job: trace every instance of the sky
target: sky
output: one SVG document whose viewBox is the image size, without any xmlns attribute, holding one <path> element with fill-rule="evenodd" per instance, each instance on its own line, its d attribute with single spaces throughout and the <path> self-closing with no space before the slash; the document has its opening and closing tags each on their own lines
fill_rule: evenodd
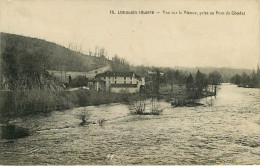
<svg viewBox="0 0 260 166">
<path fill-rule="evenodd" d="M 185 1 L 153 0 L 149 1 L 145 0 L 128 0 L 124 1 L 120 0 L 78 0 L 74 1 L 70 0 L 38 0 L 34 1 L 30 0 L 19 1 L 9 0 L 0 0 L 0 31 L 10 33 L 39 38 L 65 46 L 73 45 L 79 47 L 85 52 L 89 50 L 94 51 L 96 47 L 103 48 L 107 50 L 108 57 L 113 57 L 116 53 L 119 57 L 123 57 L 133 65 L 143 65 L 169 67 L 181 66 L 188 67 L 229 67 L 236 68 L 255 69 L 260 62 L 260 47 L 259 20 L 260 4 L 258 0 L 191 0 Z M 151 11 L 160 12 L 159 14 L 147 15 L 143 15 L 135 14 L 131 15 L 115 14 L 110 14 L 110 9 L 116 12 L 120 10 L 135 11 Z M 214 12 L 214 15 L 189 15 L 163 14 L 163 11 L 177 12 L 181 11 L 202 12 Z M 216 11 L 225 13 L 228 11 L 245 12 L 245 15 L 216 15 Z"/>
</svg>

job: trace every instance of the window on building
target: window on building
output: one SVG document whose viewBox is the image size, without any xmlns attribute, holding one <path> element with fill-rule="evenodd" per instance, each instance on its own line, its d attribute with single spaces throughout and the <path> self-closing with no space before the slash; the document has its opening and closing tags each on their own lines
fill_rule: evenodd
<svg viewBox="0 0 260 166">
<path fill-rule="evenodd" d="M 117 82 L 118 81 L 115 81 L 115 85 Z"/>
<path fill-rule="evenodd" d="M 132 77 L 129 78 L 132 80 Z"/>
<path fill-rule="evenodd" d="M 132 81 L 130 81 L 130 84 L 132 84 Z"/>
<path fill-rule="evenodd" d="M 110 77 L 109 78 L 110 80 Z"/>
<path fill-rule="evenodd" d="M 124 84 L 126 84 L 126 81 L 124 81 Z"/>
<path fill-rule="evenodd" d="M 106 77 L 103 78 L 106 79 Z"/>
<path fill-rule="evenodd" d="M 136 84 L 138 84 L 138 81 L 136 81 Z"/>
<path fill-rule="evenodd" d="M 123 78 L 126 79 L 126 77 Z"/>
<path fill-rule="evenodd" d="M 114 78 L 117 79 L 117 77 Z"/>
</svg>

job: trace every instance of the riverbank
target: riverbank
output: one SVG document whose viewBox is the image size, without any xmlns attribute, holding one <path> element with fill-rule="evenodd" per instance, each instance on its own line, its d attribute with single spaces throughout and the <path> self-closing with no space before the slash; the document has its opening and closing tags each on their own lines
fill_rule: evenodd
<svg viewBox="0 0 260 166">
<path fill-rule="evenodd" d="M 67 91 L 61 88 L 56 88 L 56 90 L 44 89 L 35 89 L 24 91 L 2 91 L 0 94 L 0 123 L 7 123 L 11 119 L 19 117 L 37 114 L 43 115 L 47 115 L 53 111 L 57 110 L 62 111 L 68 109 L 87 106 L 97 106 L 102 104 L 119 103 L 127 104 L 131 104 L 136 101 L 152 98 L 160 100 L 164 100 L 170 103 L 173 103 L 173 106 L 196 106 L 201 105 L 199 102 L 201 98 L 215 95 L 215 93 L 207 91 L 199 94 L 195 91 L 186 91 L 184 86 L 182 91 L 179 91 L 179 86 L 170 91 L 163 91 L 158 94 L 148 91 L 141 93 L 132 94 L 126 93 L 113 93 L 98 91 L 91 90 L 80 88 L 76 90 L 72 91 Z"/>
<path fill-rule="evenodd" d="M 237 85 L 237 87 L 248 88 L 255 88 L 260 89 L 260 84 L 259 86 L 255 86 L 245 85 Z"/>
<path fill-rule="evenodd" d="M 131 165 L 135 164 L 148 165 L 249 165 L 259 164 L 259 119 L 259 115 L 260 94 L 258 89 L 239 88 L 233 85 L 224 84 L 219 91 L 217 97 L 213 97 L 213 107 L 183 107 L 171 108 L 169 103 L 161 101 L 158 103 L 165 108 L 161 116 L 148 115 L 144 116 L 140 115 L 130 115 L 128 105 L 122 104 L 107 104 L 103 105 L 82 107 L 61 111 L 54 111 L 48 116 L 44 116 L 36 115 L 17 118 L 15 122 L 36 131 L 33 135 L 21 139 L 11 140 L 0 139 L 0 164 L 5 165 L 15 164 L 18 165 L 62 165 L 66 164 L 73 165 Z M 81 121 L 77 116 L 82 111 L 90 111 L 91 116 L 89 121 L 97 121 L 104 118 L 106 120 L 103 127 L 98 124 L 83 126 L 79 125 Z"/>
<path fill-rule="evenodd" d="M 70 92 L 62 90 L 58 91 L 41 90 L 21 91 L 2 91 L 0 95 L 0 119 L 2 123 L 4 123 L 13 118 L 31 115 L 38 114 L 46 115 L 53 111 L 57 110 L 60 111 L 64 110 L 78 107 L 91 106 L 97 106 L 102 104 L 117 103 L 124 103 L 128 104 L 134 101 L 137 101 L 145 98 L 145 95 L 141 94 L 122 94 L 110 93 L 94 91 L 90 90 L 81 89 L 79 90 Z"/>
</svg>

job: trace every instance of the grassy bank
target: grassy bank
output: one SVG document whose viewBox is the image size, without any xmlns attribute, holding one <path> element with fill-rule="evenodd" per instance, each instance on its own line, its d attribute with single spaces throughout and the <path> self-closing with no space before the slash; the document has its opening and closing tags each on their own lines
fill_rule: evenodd
<svg viewBox="0 0 260 166">
<path fill-rule="evenodd" d="M 117 103 L 122 103 L 129 104 L 135 101 L 142 100 L 146 98 L 153 98 L 162 99 L 170 102 L 178 100 L 178 102 L 183 103 L 188 103 L 185 101 L 199 102 L 199 99 L 205 97 L 214 95 L 214 93 L 208 92 L 199 95 L 194 91 L 187 91 L 184 87 L 183 90 L 179 92 L 179 88 L 173 91 L 164 91 L 159 94 L 149 94 L 148 92 L 145 94 L 120 94 L 103 92 L 83 89 L 75 91 L 70 92 L 60 88 L 59 90 L 42 89 L 36 88 L 38 89 L 24 90 L 2 91 L 0 94 L 0 120 L 3 122 L 13 118 L 18 117 L 37 114 L 41 114 L 45 115 L 53 111 L 58 110 L 62 110 L 69 109 L 77 107 L 92 106 L 92 105 L 97 106 L 102 104 Z"/>
<path fill-rule="evenodd" d="M 94 91 L 88 90 L 81 90 L 69 92 L 63 90 L 57 91 L 46 90 L 34 89 L 33 90 L 23 91 L 2 91 L 0 95 L 0 112 L 1 120 L 5 120 L 11 118 L 36 114 L 47 114 L 55 110 L 63 110 L 78 107 L 106 104 L 113 103 L 124 103 L 128 104 L 134 101 L 139 100 L 144 97 L 139 94 L 120 94 L 101 92 Z"/>
<path fill-rule="evenodd" d="M 77 102 L 77 106 L 84 106 L 97 105 L 113 103 L 123 103 L 128 104 L 132 102 L 133 101 L 140 100 L 138 99 L 145 98 L 139 94 L 133 94 L 121 93 L 123 94 L 111 93 L 102 92 L 87 90 L 78 90 L 80 91 L 75 91 L 70 94 L 70 95 L 79 97 L 78 98 Z"/>
<path fill-rule="evenodd" d="M 21 91 L 2 91 L 0 94 L 0 113 L 1 117 L 5 117 L 10 118 L 29 115 L 32 114 L 45 114 L 57 109 L 63 109 L 67 108 L 67 103 L 66 96 L 65 94 L 64 96 L 62 91 L 53 91 L 45 89 L 31 89 L 33 90 Z"/>
</svg>

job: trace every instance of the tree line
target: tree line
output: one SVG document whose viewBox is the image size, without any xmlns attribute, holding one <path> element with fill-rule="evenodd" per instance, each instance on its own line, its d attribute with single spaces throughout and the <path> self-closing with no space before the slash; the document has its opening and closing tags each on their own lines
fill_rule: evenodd
<svg viewBox="0 0 260 166">
<path fill-rule="evenodd" d="M 258 67 L 257 72 L 254 71 L 249 75 L 245 73 L 241 74 L 242 75 L 237 74 L 232 77 L 230 81 L 230 82 L 239 86 L 240 87 L 256 88 L 260 88 L 260 71 Z"/>
<path fill-rule="evenodd" d="M 159 68 L 154 69 L 154 73 L 146 78 L 146 82 L 148 83 L 148 88 L 157 94 L 161 93 L 160 92 L 160 85 L 162 84 L 166 84 L 170 85 L 170 91 L 174 91 L 173 90 L 174 85 L 178 85 L 180 87 L 185 86 L 188 93 L 195 98 L 201 98 L 204 94 L 209 92 L 216 93 L 216 89 L 215 87 L 220 84 L 223 80 L 221 75 L 220 73 L 216 71 L 212 72 L 207 75 L 203 73 L 198 70 L 196 74 L 195 75 L 189 74 L 186 73 L 178 70 L 168 69 L 165 73 L 161 72 Z"/>
</svg>

